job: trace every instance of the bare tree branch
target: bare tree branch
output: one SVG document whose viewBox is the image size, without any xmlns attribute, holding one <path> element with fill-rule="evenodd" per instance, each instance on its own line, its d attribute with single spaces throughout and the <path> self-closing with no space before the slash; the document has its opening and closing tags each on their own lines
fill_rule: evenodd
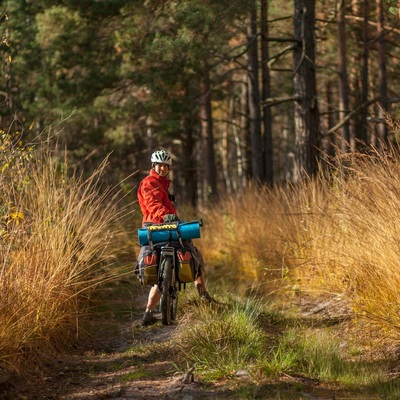
<svg viewBox="0 0 400 400">
<path fill-rule="evenodd" d="M 334 126 L 327 131 L 320 134 L 320 137 L 324 138 L 325 137 L 335 132 L 350 120 L 353 116 L 357 114 L 363 109 L 380 100 L 380 96 L 374 98 L 363 103 L 356 108 L 348 114 L 340 121 Z"/>
<path fill-rule="evenodd" d="M 301 43 L 301 41 L 294 38 L 284 38 L 270 37 L 266 40 L 269 42 L 284 42 L 297 43 Z"/>
<path fill-rule="evenodd" d="M 388 26 L 384 26 L 385 32 L 385 34 L 387 34 L 391 32 L 398 33 L 400 33 L 400 30 L 396 28 L 399 28 L 400 24 L 398 24 L 393 27 Z M 357 21 L 363 21 L 363 18 L 361 17 L 349 15 L 346 15 L 346 19 L 349 19 Z M 368 21 L 368 24 L 375 27 L 377 26 L 377 23 L 373 21 Z"/>
<path fill-rule="evenodd" d="M 269 107 L 286 102 L 293 101 L 298 101 L 301 99 L 298 97 L 295 96 L 291 97 L 282 97 L 270 98 L 266 99 L 261 103 L 263 107 Z"/>
<path fill-rule="evenodd" d="M 5 91 L 0 91 L 0 96 L 3 96 L 4 98 L 4 100 L 0 101 L 0 104 L 4 104 L 7 101 L 8 97 L 8 93 L 4 92 Z"/>
<path fill-rule="evenodd" d="M 269 24 L 271 23 L 280 21 L 288 19 L 292 19 L 293 17 L 293 15 L 287 15 L 289 16 L 285 16 L 274 19 L 271 19 L 267 20 L 268 25 Z"/>
<path fill-rule="evenodd" d="M 278 53 L 272 56 L 267 60 L 266 60 L 262 63 L 267 63 L 270 68 L 271 66 L 271 65 L 279 60 L 281 56 L 285 55 L 285 54 L 291 50 L 293 50 L 293 45 L 288 45 L 290 46 L 287 46 Z"/>
</svg>

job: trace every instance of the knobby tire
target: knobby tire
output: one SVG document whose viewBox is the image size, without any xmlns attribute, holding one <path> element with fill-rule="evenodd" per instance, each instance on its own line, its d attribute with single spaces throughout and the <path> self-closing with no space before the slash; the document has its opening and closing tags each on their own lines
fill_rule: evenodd
<svg viewBox="0 0 400 400">
<path fill-rule="evenodd" d="M 177 311 L 178 303 L 178 293 L 175 283 L 174 286 L 174 292 L 172 296 L 171 305 L 171 320 L 174 321 L 176 320 Z"/>
<path fill-rule="evenodd" d="M 173 300 L 171 296 L 173 289 L 172 263 L 171 257 L 166 257 L 163 261 L 162 272 L 163 270 L 162 283 L 161 303 L 162 323 L 164 325 L 170 325 L 173 319 Z"/>
</svg>

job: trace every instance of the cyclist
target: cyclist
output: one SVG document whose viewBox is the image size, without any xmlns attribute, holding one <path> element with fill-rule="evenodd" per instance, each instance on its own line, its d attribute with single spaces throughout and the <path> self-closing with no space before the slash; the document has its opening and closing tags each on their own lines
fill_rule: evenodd
<svg viewBox="0 0 400 400">
<path fill-rule="evenodd" d="M 157 224 L 165 222 L 179 221 L 176 210 L 173 204 L 174 196 L 170 194 L 168 190 L 171 182 L 168 178 L 169 171 L 172 164 L 172 159 L 171 154 L 167 151 L 162 149 L 154 152 L 151 156 L 151 167 L 149 175 L 141 181 L 138 190 L 138 200 L 143 216 L 142 223 L 144 227 L 153 224 Z M 188 242 L 192 256 L 199 262 L 200 275 L 195 282 L 196 288 L 202 301 L 213 302 L 214 300 L 207 291 L 205 283 L 204 272 L 204 262 L 201 254 L 192 242 Z M 156 307 L 160 299 L 161 295 L 156 284 L 150 290 L 147 304 L 142 323 L 143 326 L 151 325 L 157 321 L 152 312 Z"/>
</svg>

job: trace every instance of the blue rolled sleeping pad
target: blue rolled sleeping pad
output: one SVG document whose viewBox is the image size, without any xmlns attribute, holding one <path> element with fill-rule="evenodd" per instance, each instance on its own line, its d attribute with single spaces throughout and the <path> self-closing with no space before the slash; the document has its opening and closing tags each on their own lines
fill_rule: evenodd
<svg viewBox="0 0 400 400">
<path fill-rule="evenodd" d="M 170 240 L 174 241 L 178 241 L 179 237 L 183 240 L 189 240 L 197 238 L 200 238 L 200 227 L 204 225 L 202 219 L 194 221 L 186 222 L 175 222 L 151 225 L 147 227 L 138 229 L 138 238 L 140 246 L 148 245 L 151 241 L 153 244 L 161 242 L 166 242 Z"/>
</svg>

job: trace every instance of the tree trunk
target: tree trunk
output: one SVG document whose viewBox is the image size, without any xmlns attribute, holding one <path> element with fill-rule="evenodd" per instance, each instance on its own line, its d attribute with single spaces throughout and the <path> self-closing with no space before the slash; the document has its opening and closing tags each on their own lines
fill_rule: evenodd
<svg viewBox="0 0 400 400">
<path fill-rule="evenodd" d="M 268 29 L 268 0 L 261 0 L 261 22 L 262 44 L 261 48 L 262 56 L 262 100 L 264 100 L 271 97 L 270 80 L 270 73 L 268 63 L 269 58 Z M 271 110 L 269 106 L 263 107 L 264 146 L 264 173 L 267 184 L 272 187 L 274 178 L 273 175 L 273 155 L 272 132 Z"/>
<path fill-rule="evenodd" d="M 294 60 L 294 96 L 300 99 L 294 102 L 295 135 L 296 135 L 295 145 L 294 180 L 298 181 L 308 176 L 314 175 L 317 171 L 317 145 L 319 126 L 319 117 L 316 87 L 315 64 L 315 33 L 314 29 L 315 19 L 315 0 L 295 0 L 294 32 L 297 44 L 294 48 L 293 56 Z"/>
<path fill-rule="evenodd" d="M 193 121 L 191 117 L 186 117 L 183 122 L 184 128 L 184 132 L 182 138 L 182 153 L 180 163 L 184 168 L 181 168 L 184 188 L 179 195 L 178 201 L 182 204 L 188 204 L 194 207 L 197 205 L 196 198 L 197 200 L 197 183 L 198 179 L 197 174 L 196 158 L 194 152 L 194 143 L 195 143 L 193 135 Z"/>
<path fill-rule="evenodd" d="M 385 122 L 386 115 L 387 109 L 387 77 L 386 70 L 385 47 L 385 39 L 384 32 L 385 34 L 384 22 L 384 7 L 383 0 L 376 0 L 377 14 L 377 28 L 378 40 L 377 44 L 378 50 L 379 67 L 378 71 L 379 91 L 380 100 L 379 105 L 379 122 L 378 126 L 379 138 L 382 142 L 386 143 L 388 139 L 388 131 Z"/>
<path fill-rule="evenodd" d="M 229 111 L 228 115 L 229 117 L 226 122 L 223 123 L 220 144 L 221 163 L 222 171 L 223 176 L 225 184 L 225 189 L 228 194 L 231 194 L 233 190 L 232 177 L 232 171 L 230 160 L 230 147 L 229 138 L 231 134 L 230 130 L 232 125 L 231 120 L 234 124 L 234 101 L 233 97 L 229 97 Z M 232 134 L 233 137 L 233 131 Z"/>
<path fill-rule="evenodd" d="M 207 70 L 201 80 L 200 87 L 201 93 L 200 108 L 201 130 L 202 136 L 204 143 L 204 157 L 202 157 L 204 169 L 204 189 L 203 196 L 208 200 L 214 199 L 217 195 L 217 173 L 216 169 L 214 145 L 212 112 L 211 97 L 211 85 L 209 75 L 209 71 Z"/>
<path fill-rule="evenodd" d="M 232 99 L 231 106 L 232 107 L 231 114 L 233 123 L 232 126 L 232 133 L 234 141 L 235 147 L 235 153 L 233 157 L 236 163 L 236 173 L 235 178 L 230 181 L 232 181 L 233 189 L 237 193 L 238 189 L 243 187 L 244 166 L 243 155 L 243 149 L 242 142 L 240 134 L 240 123 L 241 119 L 240 117 L 241 107 L 240 100 L 235 102 L 235 99 Z M 239 110 L 235 109 L 239 106 Z"/>
<path fill-rule="evenodd" d="M 337 14 L 338 32 L 339 65 L 339 112 L 340 120 L 343 120 L 350 110 L 349 95 L 349 83 L 347 69 L 346 39 L 346 30 L 345 15 L 346 11 L 345 4 L 345 0 L 342 0 L 338 5 L 339 9 Z M 351 147 L 350 126 L 350 122 L 348 121 L 341 127 L 342 147 L 342 151 L 348 151 Z"/>
<path fill-rule="evenodd" d="M 362 16 L 363 20 L 362 25 L 362 39 L 363 45 L 362 60 L 361 83 L 361 104 L 363 104 L 368 100 L 369 86 L 369 70 L 368 66 L 369 52 L 369 48 L 368 41 L 369 43 L 368 26 L 368 17 L 369 11 L 368 0 L 364 0 L 362 3 Z M 360 142 L 361 142 L 359 146 L 364 147 L 364 145 L 368 144 L 367 129 L 368 123 L 367 118 L 368 114 L 368 110 L 366 107 L 361 110 L 361 122 L 359 138 Z"/>
<path fill-rule="evenodd" d="M 12 87 L 13 86 L 12 81 L 12 69 L 11 58 L 11 53 L 8 49 L 8 51 L 4 51 L 5 63 L 5 76 L 4 76 L 6 92 L 1 92 L 0 103 L 2 106 L 6 105 L 8 109 L 8 116 L 9 120 L 3 123 L 2 127 L 10 126 L 13 122 L 14 116 L 13 106 Z M 9 41 L 11 41 L 11 35 L 10 30 L 6 24 L 5 32 L 5 36 L 3 40 Z"/>
<path fill-rule="evenodd" d="M 248 183 L 252 176 L 251 171 L 251 141 L 249 125 L 249 120 L 247 117 L 249 113 L 249 99 L 248 78 L 247 76 L 243 76 L 242 90 L 241 95 L 241 102 L 240 135 L 241 148 L 242 160 L 242 166 L 241 185 L 243 188 L 247 187 Z"/>
<path fill-rule="evenodd" d="M 327 125 L 328 129 L 335 125 L 335 117 L 333 104 L 332 85 L 331 81 L 329 79 L 326 85 L 326 95 L 327 111 L 326 109 L 327 115 Z M 333 157 L 336 155 L 336 145 L 337 147 L 336 133 L 333 133 L 327 137 L 327 141 L 325 151 L 328 156 Z"/>
<path fill-rule="evenodd" d="M 261 123 L 260 100 L 258 65 L 258 45 L 256 26 L 256 9 L 254 6 L 249 15 L 247 29 L 247 42 L 248 50 L 247 54 L 248 60 L 248 79 L 249 101 L 249 115 L 251 140 L 252 158 L 252 178 L 256 181 L 264 181 L 262 149 Z"/>
</svg>

